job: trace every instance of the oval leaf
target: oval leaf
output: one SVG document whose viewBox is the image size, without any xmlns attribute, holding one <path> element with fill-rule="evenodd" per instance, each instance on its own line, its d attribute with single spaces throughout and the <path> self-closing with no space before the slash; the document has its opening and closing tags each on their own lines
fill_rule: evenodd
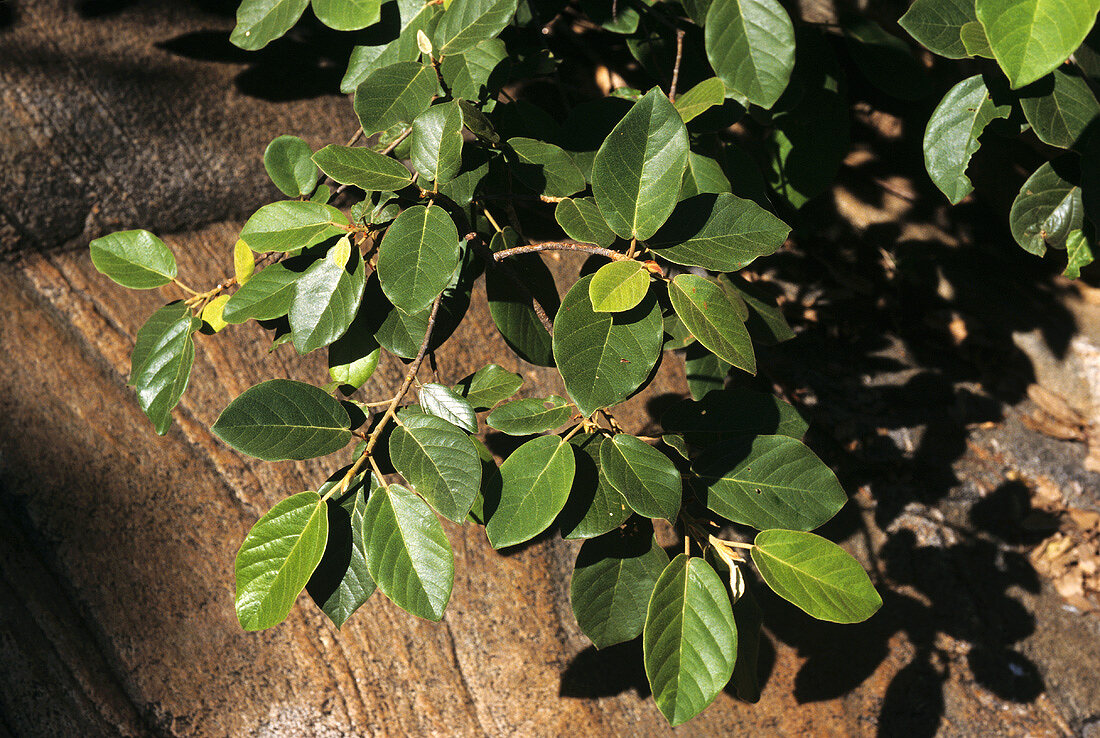
<svg viewBox="0 0 1100 738">
<path fill-rule="evenodd" d="M 365 78 L 355 91 L 354 108 L 364 132 L 368 136 L 397 125 L 408 127 L 423 111 L 427 110 L 438 89 L 436 74 L 432 68 L 414 61 L 403 61 L 377 69 Z"/>
<path fill-rule="evenodd" d="M 490 412 L 485 421 L 490 427 L 510 435 L 520 436 L 539 433 L 559 427 L 567 422 L 572 414 L 572 406 L 566 399 L 556 396 L 551 396 L 545 399 L 526 398 L 506 403 Z"/>
<path fill-rule="evenodd" d="M 1081 188 L 1075 183 L 1077 176 L 1074 164 L 1065 157 L 1042 165 L 1025 182 L 1013 203 L 1009 216 L 1009 223 L 1013 236 L 1020 246 L 1031 253 L 1042 256 L 1048 245 L 1057 248 L 1065 248 L 1066 241 L 1071 233 L 1082 228 L 1084 216 Z"/>
<path fill-rule="evenodd" d="M 327 256 L 314 262 L 295 282 L 295 292 L 289 315 L 292 338 L 296 350 L 302 355 L 332 343 L 343 335 L 354 320 L 363 296 L 366 274 L 365 266 L 358 250 L 350 248 L 348 239 L 344 238 L 329 250 Z"/>
<path fill-rule="evenodd" d="M 272 181 L 287 197 L 297 197 L 301 195 L 309 195 L 316 188 L 318 177 L 317 168 L 311 158 L 313 153 L 308 144 L 298 136 L 284 135 L 276 138 L 268 145 L 263 157 L 264 167 Z"/>
<path fill-rule="evenodd" d="M 497 37 L 510 20 L 517 10 L 517 0 L 462 0 L 449 6 L 438 25 L 433 40 L 436 51 L 439 56 L 446 56 L 461 53 L 483 41 Z"/>
<path fill-rule="evenodd" d="M 237 10 L 235 27 L 229 39 L 234 45 L 247 50 L 259 50 L 272 41 L 284 35 L 298 21 L 310 0 L 243 0 Z"/>
<path fill-rule="evenodd" d="M 668 457 L 643 441 L 631 435 L 617 434 L 608 442 L 602 444 L 600 454 L 602 472 L 612 486 L 616 488 L 635 512 L 648 518 L 663 518 L 670 521 L 675 520 L 680 508 L 682 493 L 680 472 Z"/>
<path fill-rule="evenodd" d="M 312 8 L 318 19 L 328 27 L 341 31 L 351 31 L 363 29 L 379 21 L 382 0 L 312 0 Z"/>
<path fill-rule="evenodd" d="M 328 145 L 314 155 L 313 160 L 323 172 L 337 182 L 356 186 L 366 191 L 396 191 L 410 184 L 412 180 L 411 174 L 400 162 L 364 147 L 350 147 L 334 145 Z"/>
<path fill-rule="evenodd" d="M 779 595 L 817 619 L 847 624 L 865 621 L 881 607 L 882 601 L 862 566 L 849 554 L 836 544 L 812 533 L 782 530 L 767 530 L 757 534 L 751 556 L 766 584 Z"/>
<path fill-rule="evenodd" d="M 793 26 L 787 13 L 776 0 L 713 0 L 707 12 L 705 24 L 705 46 L 708 59 L 729 94 L 735 93 L 764 108 L 770 108 L 778 99 L 788 84 L 794 65 L 795 36 Z"/>
<path fill-rule="evenodd" d="M 556 145 L 534 139 L 517 137 L 509 139 L 507 143 L 514 154 L 510 163 L 513 176 L 520 182 L 538 194 L 550 197 L 566 197 L 584 189 L 587 185 L 584 175 L 565 151 Z"/>
<path fill-rule="evenodd" d="M 430 306 L 435 298 L 446 288 L 458 266 L 461 250 L 456 226 L 444 209 L 437 206 L 413 206 L 404 210 L 389 227 L 379 249 L 377 272 L 384 293 L 393 305 L 406 313 L 416 313 Z"/>
<path fill-rule="evenodd" d="M 320 562 L 325 551 L 328 534 L 327 509 L 316 492 L 307 491 L 292 496 L 277 504 L 252 527 L 241 546 L 235 562 L 236 582 L 236 614 L 244 630 L 254 631 L 271 627 L 283 621 Z"/>
<path fill-rule="evenodd" d="M 714 77 L 700 82 L 691 89 L 676 98 L 674 105 L 685 124 L 712 107 L 720 106 L 724 103 L 725 95 L 725 86 L 720 78 Z"/>
<path fill-rule="evenodd" d="M 410 157 L 412 165 L 419 174 L 438 187 L 452 179 L 458 173 L 461 163 L 462 141 L 462 115 L 456 102 L 452 102 L 433 106 L 418 116 L 413 123 L 410 138 Z"/>
<path fill-rule="evenodd" d="M 523 386 L 523 378 L 518 374 L 511 372 L 496 364 L 489 364 L 463 379 L 454 388 L 477 410 L 486 410 L 516 393 Z"/>
<path fill-rule="evenodd" d="M 969 55 L 962 40 L 962 29 L 966 24 L 977 20 L 973 3 L 968 0 L 916 0 L 899 20 L 899 25 L 924 46 L 938 55 L 954 59 L 960 59 Z"/>
<path fill-rule="evenodd" d="M 709 279 L 689 274 L 679 274 L 673 280 L 669 289 L 669 295 L 676 313 L 699 342 L 721 359 L 752 374 L 756 372 L 755 357 L 750 337 L 744 321 L 740 316 L 740 306 L 734 302 L 733 298 L 715 282 Z"/>
<path fill-rule="evenodd" d="M 440 384 L 429 383 L 421 386 L 418 393 L 419 402 L 424 411 L 442 419 L 470 433 L 477 433 L 478 428 L 477 417 L 471 405 L 462 397 L 450 389 Z"/>
<path fill-rule="evenodd" d="M 579 242 L 595 244 L 606 248 L 612 245 L 616 238 L 614 233 L 607 225 L 593 199 L 589 198 L 565 198 L 557 204 L 555 211 L 555 219 L 569 237 Z"/>
<path fill-rule="evenodd" d="M 177 265 L 173 253 L 159 238 L 146 230 L 129 230 L 110 234 L 90 242 L 91 259 L 97 270 L 122 286 L 132 289 L 151 289 L 166 285 L 176 277 Z"/>
<path fill-rule="evenodd" d="M 399 415 L 401 422 L 394 428 L 389 443 L 389 454 L 394 467 L 433 508 L 446 517 L 457 522 L 464 520 L 472 505 L 480 485 L 482 468 L 477 449 L 464 432 L 442 418 L 422 413 L 403 412 Z"/>
<path fill-rule="evenodd" d="M 660 257 L 677 264 L 700 267 L 715 271 L 738 271 L 758 257 L 772 254 L 784 244 L 790 229 L 784 222 L 755 203 L 728 193 L 707 193 L 686 199 L 677 206 L 672 218 L 647 244 Z"/>
<path fill-rule="evenodd" d="M 599 434 L 577 434 L 569 440 L 574 449 L 575 472 L 567 503 L 558 517 L 557 524 L 564 539 L 589 539 L 608 533 L 621 525 L 632 513 L 624 498 L 607 480 L 601 469 L 600 451 L 603 445 L 610 442 L 606 436 Z"/>
<path fill-rule="evenodd" d="M 286 252 L 315 245 L 331 237 L 346 234 L 349 222 L 342 212 L 325 204 L 306 201 L 283 201 L 269 204 L 261 208 L 249 218 L 239 236 L 255 252 Z"/>
<path fill-rule="evenodd" d="M 163 436 L 171 422 L 171 410 L 175 407 L 186 388 L 194 357 L 193 333 L 200 325 L 183 302 L 175 302 L 163 307 L 153 314 L 139 330 L 131 358 L 130 384 L 136 389 L 139 405 L 152 422 L 157 433 Z"/>
<path fill-rule="evenodd" d="M 493 506 L 487 499 L 485 512 L 488 519 L 485 530 L 491 545 L 497 549 L 518 544 L 529 540 L 545 530 L 554 520 L 567 500 L 575 469 L 572 447 L 557 436 L 541 436 L 525 443 L 509 455 L 500 468 L 502 483 L 499 501 Z"/>
<path fill-rule="evenodd" d="M 1037 136 L 1045 143 L 1063 148 L 1075 148 L 1084 134 L 1100 116 L 1100 104 L 1083 78 L 1062 69 L 1056 69 L 1050 77 L 1041 79 L 1021 91 L 1020 101 L 1025 117 Z"/>
<path fill-rule="evenodd" d="M 1014 89 L 1030 83 L 1051 72 L 1066 60 L 1082 43 L 1094 23 L 1100 4 L 1099 0 L 976 0 L 975 9 L 977 17 L 984 28 L 994 57 L 1011 82 Z"/>
<path fill-rule="evenodd" d="M 644 299 L 649 286 L 649 273 L 641 262 L 634 260 L 625 260 L 608 263 L 595 272 L 589 284 L 589 294 L 593 309 L 597 312 L 623 312 L 636 306 Z"/>
</svg>

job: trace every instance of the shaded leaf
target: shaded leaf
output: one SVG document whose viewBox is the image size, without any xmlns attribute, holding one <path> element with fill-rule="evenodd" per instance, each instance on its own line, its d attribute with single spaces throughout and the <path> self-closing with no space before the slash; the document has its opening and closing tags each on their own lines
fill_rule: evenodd
<svg viewBox="0 0 1100 738">
<path fill-rule="evenodd" d="M 877 23 L 863 15 L 849 12 L 841 14 L 841 22 L 847 47 L 853 59 L 865 77 L 875 86 L 893 97 L 905 100 L 916 100 L 927 96 L 931 91 L 931 85 L 925 70 L 912 54 L 908 45 L 897 37 L 887 32 Z"/>
<path fill-rule="evenodd" d="M 685 171 L 680 194 L 681 201 L 699 194 L 711 193 L 715 194 L 731 192 L 731 184 L 717 161 L 708 157 L 690 151 L 687 169 Z"/>
<path fill-rule="evenodd" d="M 476 101 L 485 101 L 491 98 L 490 88 L 496 89 L 500 83 L 493 83 L 495 69 L 500 68 L 503 73 L 507 68 L 500 63 L 509 57 L 504 42 L 498 38 L 492 38 L 480 42 L 463 53 L 446 56 L 440 64 L 440 71 L 453 97 Z M 471 131 L 478 135 L 478 131 L 471 128 Z"/>
<path fill-rule="evenodd" d="M 541 366 L 554 366 L 554 360 L 551 337 L 537 316 L 532 304 L 532 294 L 544 309 L 548 317 L 553 320 L 558 312 L 560 303 L 553 276 L 538 254 L 526 254 L 507 259 L 506 263 L 524 287 L 520 287 L 515 279 L 502 268 L 490 266 L 486 273 L 486 290 L 491 317 L 506 343 L 525 361 Z M 505 228 L 504 233 L 497 233 L 491 238 L 490 249 L 497 251 L 518 245 L 518 238 L 512 228 Z"/>
<path fill-rule="evenodd" d="M 699 342 L 720 358 L 752 374 L 756 373 L 756 361 L 751 341 L 743 319 L 738 315 L 739 307 L 727 293 L 713 280 L 689 274 L 680 274 L 674 278 L 669 288 L 669 295 L 676 313 Z"/>
<path fill-rule="evenodd" d="M 623 497 L 607 480 L 601 469 L 600 451 L 603 444 L 611 442 L 606 436 L 598 434 L 577 434 L 568 440 L 574 450 L 575 472 L 568 499 L 556 521 L 563 539 L 588 539 L 608 533 L 618 527 L 631 516 L 632 512 Z"/>
<path fill-rule="evenodd" d="M 566 197 L 584 189 L 586 185 L 584 175 L 564 150 L 554 144 L 529 138 L 513 137 L 506 142 L 516 156 L 510 164 L 514 178 L 538 194 L 553 197 Z"/>
<path fill-rule="evenodd" d="M 721 390 L 732 365 L 728 362 L 716 356 L 700 344 L 695 343 L 685 351 L 685 373 L 689 391 L 693 399 L 700 400 L 710 392 L 716 390 Z"/>
<path fill-rule="evenodd" d="M 429 31 L 442 11 L 439 5 L 424 3 L 420 0 L 397 0 L 390 8 L 398 11 L 399 19 L 398 23 L 391 23 L 392 17 L 383 11 L 382 25 L 391 27 L 396 37 L 386 43 L 367 46 L 356 46 L 352 49 L 346 72 L 340 83 L 340 91 L 345 94 L 351 93 L 374 71 L 399 62 L 416 62 L 421 55 L 416 42 L 417 31 Z"/>
<path fill-rule="evenodd" d="M 1042 164 L 1025 182 L 1013 203 L 1009 216 L 1009 224 L 1013 235 L 1018 244 L 1028 252 L 1041 256 L 1045 253 L 1046 247 L 1065 248 L 1066 241 L 1071 233 L 1082 228 L 1084 220 L 1084 212 L 1081 189 L 1076 183 L 1078 175 L 1075 164 L 1066 157 Z"/>
<path fill-rule="evenodd" d="M 961 36 L 963 26 L 970 22 L 977 22 L 973 1 L 968 0 L 916 0 L 899 20 L 899 25 L 924 46 L 938 55 L 954 59 L 960 59 L 969 55 L 963 43 Z"/>
<path fill-rule="evenodd" d="M 1056 69 L 1053 74 L 1034 83 L 1020 91 L 1020 101 L 1025 117 L 1039 139 L 1048 144 L 1064 148 L 1076 148 L 1086 131 L 1100 116 L 1100 104 L 1083 78 L 1063 69 Z"/>
</svg>

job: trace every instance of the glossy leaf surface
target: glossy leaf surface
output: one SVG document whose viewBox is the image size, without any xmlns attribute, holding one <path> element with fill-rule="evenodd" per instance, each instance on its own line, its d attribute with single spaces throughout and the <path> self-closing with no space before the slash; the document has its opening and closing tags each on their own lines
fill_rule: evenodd
<svg viewBox="0 0 1100 738">
<path fill-rule="evenodd" d="M 90 242 L 91 259 L 97 270 L 122 286 L 132 289 L 151 289 L 169 284 L 177 275 L 176 260 L 170 249 L 158 238 L 146 230 L 130 230 L 110 234 Z"/>
<path fill-rule="evenodd" d="M 500 498 L 492 509 L 485 509 L 488 519 L 485 530 L 490 543 L 497 549 L 518 544 L 531 539 L 546 529 L 554 520 L 566 502 L 575 471 L 575 464 L 571 446 L 556 436 L 541 436 L 525 443 L 509 455 L 500 468 L 502 483 Z"/>
</svg>

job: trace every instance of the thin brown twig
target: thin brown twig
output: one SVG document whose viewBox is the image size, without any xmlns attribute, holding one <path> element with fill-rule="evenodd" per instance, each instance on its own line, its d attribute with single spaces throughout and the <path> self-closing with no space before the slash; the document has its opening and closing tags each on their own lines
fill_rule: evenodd
<svg viewBox="0 0 1100 738">
<path fill-rule="evenodd" d="M 547 242 L 514 247 L 493 253 L 493 259 L 498 262 L 506 258 L 523 254 L 547 251 L 569 251 L 590 253 L 606 257 L 614 261 L 623 261 L 632 259 L 626 254 L 586 243 L 570 241 L 561 241 L 557 242 Z"/>
<path fill-rule="evenodd" d="M 676 96 L 678 81 L 682 59 L 683 47 L 683 40 L 686 32 L 683 29 L 677 28 L 676 33 L 676 52 L 673 73 L 668 96 L 669 101 L 673 102 Z"/>
<path fill-rule="evenodd" d="M 538 318 L 546 331 L 553 337 L 553 323 L 538 299 L 527 285 L 509 264 L 503 262 L 499 262 L 492 258 L 486 258 L 487 262 L 494 268 L 499 269 L 514 282 L 517 287 L 532 301 L 532 306 Z M 471 233 L 466 236 L 467 241 L 472 244 L 481 251 L 483 258 L 492 256 L 492 253 L 476 233 Z"/>
</svg>

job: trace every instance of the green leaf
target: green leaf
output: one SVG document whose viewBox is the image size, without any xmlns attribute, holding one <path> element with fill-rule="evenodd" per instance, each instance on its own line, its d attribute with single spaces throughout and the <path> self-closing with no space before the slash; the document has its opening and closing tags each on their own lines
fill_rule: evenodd
<svg viewBox="0 0 1100 738">
<path fill-rule="evenodd" d="M 393 306 L 385 296 L 375 274 L 369 278 L 365 292 L 363 310 L 367 311 L 373 333 L 380 344 L 388 351 L 402 358 L 411 359 L 416 356 L 425 336 L 431 311 L 430 307 L 416 313 L 407 314 Z M 471 272 L 464 267 L 457 269 L 453 279 L 444 290 L 435 326 L 428 349 L 435 350 L 448 338 L 462 320 L 470 304 L 470 292 Z"/>
<path fill-rule="evenodd" d="M 427 620 L 438 621 L 442 618 L 453 588 L 454 568 L 453 550 L 438 519 L 423 500 L 400 485 L 390 485 L 375 491 L 368 501 L 363 520 L 363 538 L 369 572 L 384 594 L 402 609 Z"/>
<path fill-rule="evenodd" d="M 738 315 L 739 307 L 727 293 L 713 280 L 689 274 L 680 274 L 675 277 L 669 287 L 669 295 L 676 313 L 699 342 L 720 358 L 752 374 L 756 373 L 756 362 L 751 340 L 743 319 Z"/>
<path fill-rule="evenodd" d="M 592 309 L 589 293 L 590 275 L 576 282 L 569 291 L 554 321 L 553 351 L 556 362 L 567 390 L 582 414 L 588 416 L 598 409 L 615 405 L 628 397 L 647 380 L 660 355 L 663 335 L 663 323 L 657 302 L 651 293 L 636 307 L 625 313 L 597 313 Z"/>
<path fill-rule="evenodd" d="M 559 427 L 569 421 L 572 414 L 572 404 L 555 394 L 545 399 L 530 398 L 515 400 L 504 404 L 490 412 L 486 418 L 486 422 L 490 427 L 510 435 L 519 436 L 539 433 Z"/>
<path fill-rule="evenodd" d="M 374 71 L 398 62 L 414 62 L 419 59 L 420 53 L 416 41 L 417 31 L 421 30 L 430 33 L 434 20 L 442 13 L 440 5 L 426 4 L 422 0 L 398 0 L 395 5 L 400 17 L 399 28 L 392 28 L 397 37 L 386 43 L 369 46 L 356 46 L 352 49 L 346 72 L 340 84 L 340 91 L 345 94 L 351 93 Z M 382 23 L 387 26 L 387 19 L 383 19 Z"/>
<path fill-rule="evenodd" d="M 975 20 L 967 23 L 962 27 L 960 35 L 968 56 L 975 57 L 980 57 L 992 59 L 994 58 L 985 30 L 981 23 Z"/>
<path fill-rule="evenodd" d="M 656 704 L 671 725 L 678 725 L 697 715 L 710 704 L 731 678 L 737 654 L 737 633 L 729 597 L 719 576 L 703 559 L 680 554 L 669 563 L 656 582 L 648 607 L 643 636 L 643 651 L 646 672 Z"/>
<path fill-rule="evenodd" d="M 657 543 L 650 526 L 637 526 L 626 530 L 619 530 L 585 541 L 578 554 L 570 585 L 570 599 L 574 614 L 581 629 L 598 649 L 634 639 L 641 634 L 645 623 L 647 608 L 655 583 L 669 562 L 668 556 Z"/>
<path fill-rule="evenodd" d="M 808 425 L 793 406 L 772 395 L 744 389 L 728 389 L 709 393 L 699 401 L 686 400 L 669 408 L 661 417 L 661 425 L 666 432 L 683 434 L 692 445 L 704 446 L 724 440 L 751 437 L 764 434 L 778 434 L 798 439 L 805 435 Z"/>
<path fill-rule="evenodd" d="M 594 200 L 590 198 L 565 198 L 558 203 L 555 209 L 555 219 L 569 237 L 579 242 L 595 244 L 606 248 L 613 244 L 616 237 L 604 220 Z"/>
<path fill-rule="evenodd" d="M 785 223 L 755 203 L 728 193 L 708 193 L 689 198 L 678 205 L 673 218 L 646 244 L 659 256 L 671 262 L 688 266 L 697 266 L 716 271 L 737 271 L 758 257 L 772 254 L 783 245 L 790 230 Z"/>
<path fill-rule="evenodd" d="M 608 533 L 618 527 L 631 516 L 632 512 L 621 494 L 607 480 L 601 470 L 600 451 L 604 443 L 610 443 L 607 437 L 599 434 L 576 434 L 569 441 L 574 450 L 575 472 L 568 499 L 556 521 L 563 539 L 588 539 Z"/>
<path fill-rule="evenodd" d="M 508 56 L 504 42 L 498 38 L 492 38 L 481 42 L 463 53 L 445 57 L 440 64 L 440 71 L 453 97 L 482 102 L 491 98 L 491 89 L 497 89 L 504 80 L 493 82 L 494 72 Z M 506 70 L 506 65 L 500 68 Z"/>
<path fill-rule="evenodd" d="M 716 356 L 700 344 L 694 343 L 685 353 L 685 372 L 689 391 L 693 399 L 698 400 L 706 396 L 709 392 L 722 389 L 732 365 L 728 362 Z"/>
<path fill-rule="evenodd" d="M 571 446 L 556 436 L 541 436 L 525 443 L 510 454 L 499 469 L 503 482 L 499 500 L 493 508 L 486 500 L 486 534 L 492 546 L 498 549 L 527 541 L 544 531 L 554 520 L 566 502 L 575 471 L 575 463 Z"/>
<path fill-rule="evenodd" d="M 434 69 L 414 61 L 403 61 L 377 69 L 365 78 L 355 90 L 354 108 L 364 132 L 368 136 L 396 125 L 410 126 L 415 119 L 431 105 L 432 97 L 438 92 L 438 84 Z"/>
<path fill-rule="evenodd" d="M 1045 143 L 1062 148 L 1077 148 L 1081 138 L 1100 116 L 1100 104 L 1083 78 L 1063 69 L 1056 69 L 1053 74 L 1038 81 L 1020 91 L 1020 101 L 1025 117 L 1039 139 Z"/>
<path fill-rule="evenodd" d="M 344 447 L 351 440 L 350 419 L 341 403 L 315 386 L 284 379 L 273 379 L 251 387 L 231 402 L 221 414 L 212 429 L 215 435 L 238 451 L 267 461 L 300 460 L 324 456 Z"/>
<path fill-rule="evenodd" d="M 511 162 L 512 174 L 518 181 L 538 194 L 553 197 L 566 197 L 584 189 L 587 185 L 584 175 L 564 150 L 553 144 L 529 138 L 513 137 L 506 142 L 515 155 Z"/>
<path fill-rule="evenodd" d="M 746 325 L 754 342 L 764 345 L 774 345 L 792 339 L 796 335 L 778 306 L 757 287 L 735 275 L 722 275 L 719 279 L 719 283 L 734 291 L 746 304 L 750 310 Z"/>
<path fill-rule="evenodd" d="M 621 312 L 632 309 L 644 299 L 649 287 L 649 273 L 641 262 L 634 260 L 609 262 L 597 270 L 589 284 L 589 294 L 593 309 L 597 312 Z"/>
<path fill-rule="evenodd" d="M 284 316 L 289 312 L 296 292 L 296 282 L 303 274 L 289 269 L 280 262 L 268 266 L 251 277 L 248 282 L 235 292 L 227 302 L 223 311 L 223 319 L 230 324 L 240 324 L 250 319 L 269 320 Z"/>
<path fill-rule="evenodd" d="M 315 245 L 335 236 L 346 235 L 349 222 L 342 212 L 329 205 L 306 201 L 282 201 L 263 206 L 247 220 L 239 236 L 254 252 L 287 252 Z"/>
<path fill-rule="evenodd" d="M 977 20 L 974 8 L 974 3 L 970 0 L 916 0 L 898 21 L 899 25 L 924 46 L 938 55 L 953 59 L 960 59 L 969 56 L 961 37 L 963 25 Z"/>
<path fill-rule="evenodd" d="M 130 384 L 135 387 L 139 405 L 152 422 L 157 433 L 163 435 L 171 424 L 171 410 L 175 407 L 186 388 L 194 357 L 193 332 L 199 328 L 201 321 L 193 317 L 184 302 L 174 302 L 159 309 L 145 323 L 138 332 L 131 360 Z"/>
<path fill-rule="evenodd" d="M 1072 231 L 1067 240 L 1067 266 L 1062 275 L 1070 279 L 1078 279 L 1080 275 L 1080 269 L 1094 262 L 1094 257 L 1087 238 L 1081 230 Z"/>
<path fill-rule="evenodd" d="M 318 177 L 317 168 L 311 159 L 312 151 L 307 143 L 299 137 L 288 135 L 276 137 L 268 146 L 263 157 L 264 167 L 273 183 L 288 197 L 297 197 L 301 195 L 309 195 L 316 188 Z"/>
<path fill-rule="evenodd" d="M 727 96 L 739 95 L 764 108 L 771 108 L 788 84 L 794 65 L 795 35 L 789 16 L 776 0 L 715 0 L 710 4 L 705 23 L 705 45 L 707 56 L 715 72 L 725 85 Z"/>
<path fill-rule="evenodd" d="M 338 628 L 374 593 L 376 587 L 367 567 L 362 535 L 362 523 L 369 491 L 366 474 L 361 473 L 352 482 L 347 493 L 339 498 L 330 498 L 326 501 L 327 509 L 328 533 L 324 555 L 306 586 L 308 594 Z M 323 496 L 342 481 L 344 469 L 319 488 L 317 495 Z M 370 489 L 378 488 L 377 481 L 371 478 Z"/>
<path fill-rule="evenodd" d="M 686 92 L 678 96 L 674 102 L 674 106 L 685 123 L 690 121 L 712 107 L 720 106 L 724 103 L 725 95 L 725 86 L 720 78 L 712 77 L 699 83 Z"/>
<path fill-rule="evenodd" d="M 862 566 L 849 554 L 837 545 L 812 533 L 786 530 L 765 530 L 757 535 L 751 556 L 766 584 L 779 595 L 817 619 L 847 624 L 865 621 L 881 607 L 882 601 Z"/>
<path fill-rule="evenodd" d="M 325 257 L 314 262 L 295 282 L 295 295 L 289 313 L 289 318 L 294 346 L 301 355 L 332 343 L 343 335 L 354 320 L 363 296 L 366 274 L 365 266 L 357 248 L 352 248 L 346 237 L 332 247 Z"/>
<path fill-rule="evenodd" d="M 924 135 L 924 157 L 926 167 L 932 180 L 954 205 L 959 202 L 974 189 L 966 173 L 971 157 L 980 148 L 979 138 L 989 123 L 998 118 L 1008 118 L 1011 112 L 1011 105 L 999 105 L 995 103 L 981 75 L 975 75 L 955 85 L 944 97 L 933 112 Z"/>
<path fill-rule="evenodd" d="M 330 378 L 339 384 L 346 394 L 350 394 L 349 388 L 353 390 L 362 387 L 373 374 L 379 361 L 381 349 L 369 326 L 369 319 L 362 307 L 344 335 L 331 344 L 328 351 L 328 366 Z"/>
<path fill-rule="evenodd" d="M 830 520 L 846 503 L 847 497 L 833 472 L 808 448 L 796 439 L 780 435 L 760 435 L 750 441 L 734 440 L 707 448 L 693 463 L 693 469 L 699 478 L 699 487 L 706 490 L 706 504 L 711 510 L 733 521 L 762 530 L 772 528 L 813 530 Z"/>
<path fill-rule="evenodd" d="M 267 629 L 283 621 L 321 560 L 325 550 L 328 534 L 327 510 L 317 492 L 307 491 L 292 496 L 277 504 L 252 527 L 241 546 L 235 561 L 236 587 L 235 609 L 241 626 L 248 631 Z"/>
<path fill-rule="evenodd" d="M 110 234 L 90 242 L 91 259 L 97 270 L 122 286 L 132 289 L 153 289 L 170 283 L 177 275 L 176 261 L 171 251 L 159 238 L 146 230 L 130 230 Z"/>
<path fill-rule="evenodd" d="M 887 32 L 878 24 L 861 14 L 848 12 L 841 14 L 841 23 L 847 48 L 863 75 L 876 87 L 893 97 L 905 100 L 918 100 L 931 93 L 931 85 L 924 68 L 912 54 L 908 45 L 899 38 Z"/>
<path fill-rule="evenodd" d="M 439 513 L 456 522 L 461 522 L 469 512 L 481 483 L 482 469 L 478 451 L 465 432 L 448 421 L 434 415 L 402 411 L 399 415 L 400 422 L 393 430 L 389 443 L 390 458 L 395 468 L 424 499 Z"/>
<path fill-rule="evenodd" d="M 314 13 L 320 21 L 329 27 L 339 31 L 350 31 L 359 30 L 378 22 L 380 18 L 380 8 L 383 0 L 311 0 Z"/>
<path fill-rule="evenodd" d="M 548 317 L 553 321 L 559 309 L 559 298 L 553 276 L 538 254 L 525 254 L 510 258 L 501 266 L 490 266 L 486 273 L 486 290 L 491 317 L 506 343 L 525 361 L 541 366 L 554 366 L 551 337 L 539 319 L 532 305 L 532 294 L 544 309 Z M 518 245 L 518 237 L 511 228 L 506 227 L 504 232 L 493 235 L 490 246 L 494 252 Z"/>
<path fill-rule="evenodd" d="M 489 409 L 516 393 L 523 384 L 523 378 L 518 374 L 508 371 L 496 364 L 489 364 L 463 379 L 453 388 L 458 392 L 478 411 Z"/>
<path fill-rule="evenodd" d="M 718 162 L 710 158 L 690 151 L 687 169 L 685 171 L 680 194 L 681 201 L 700 194 L 711 193 L 715 194 L 731 192 L 731 184 Z"/>
<path fill-rule="evenodd" d="M 415 313 L 428 307 L 449 283 L 459 262 L 461 250 L 456 226 L 445 210 L 437 206 L 412 206 L 403 211 L 389 227 L 380 245 L 377 266 L 377 273 L 386 296 L 397 308 L 407 313 Z"/>
<path fill-rule="evenodd" d="M 418 393 L 418 401 L 425 412 L 443 419 L 452 424 L 470 433 L 477 433 L 478 425 L 476 413 L 467 400 L 449 388 L 439 384 L 429 383 L 421 386 Z"/>
<path fill-rule="evenodd" d="M 682 493 L 680 474 L 670 459 L 662 453 L 634 436 L 619 433 L 608 442 L 603 443 L 600 450 L 601 469 L 610 484 L 621 493 L 631 508 L 640 515 L 651 518 L 662 518 L 674 522 L 680 508 Z"/>
<path fill-rule="evenodd" d="M 640 17 L 638 10 L 629 6 L 619 6 L 611 0 L 580 0 L 580 7 L 589 18 L 604 29 L 615 33 L 626 34 L 633 34 L 638 28 Z"/>
<path fill-rule="evenodd" d="M 1082 43 L 1094 23 L 1100 4 L 1100 0 L 977 0 L 975 4 L 976 15 L 984 28 L 995 58 L 1015 89 L 1032 82 L 1052 71 L 1065 61 Z"/>
<path fill-rule="evenodd" d="M 349 147 L 329 144 L 314 155 L 313 160 L 323 172 L 337 182 L 355 186 L 368 192 L 377 191 L 396 191 L 412 183 L 412 175 L 400 162 L 364 147 Z"/>
<path fill-rule="evenodd" d="M 613 129 L 598 150 L 592 165 L 592 184 L 595 200 L 605 221 L 616 234 L 624 238 L 648 239 L 664 224 L 676 205 L 689 151 L 687 131 L 679 114 L 657 87 L 640 99 Z"/>
<path fill-rule="evenodd" d="M 489 118 L 478 108 L 472 103 L 464 99 L 459 99 L 457 102 L 462 113 L 464 126 L 477 137 L 495 144 L 500 142 L 500 137 L 496 132 Z"/>
<path fill-rule="evenodd" d="M 442 57 L 461 53 L 475 46 L 481 42 L 498 36 L 511 19 L 517 8 L 517 0 L 463 0 L 451 5 L 444 13 L 434 35 L 433 44 L 437 54 Z"/>
<path fill-rule="evenodd" d="M 1042 164 L 1025 182 L 1013 203 L 1009 216 L 1010 229 L 1017 243 L 1028 252 L 1041 256 L 1045 253 L 1047 247 L 1064 248 L 1071 232 L 1083 228 L 1084 214 L 1081 189 L 1076 183 L 1078 174 L 1074 163 L 1066 157 Z"/>
<path fill-rule="evenodd" d="M 410 137 L 411 147 L 411 163 L 420 175 L 439 186 L 451 180 L 458 172 L 461 164 L 463 115 L 454 101 L 432 106 L 418 116 L 413 123 Z"/>
<path fill-rule="evenodd" d="M 243 0 L 237 10 L 235 27 L 230 37 L 230 42 L 243 49 L 253 51 L 262 48 L 272 41 L 284 35 L 298 21 L 308 4 L 309 0 Z"/>
</svg>

